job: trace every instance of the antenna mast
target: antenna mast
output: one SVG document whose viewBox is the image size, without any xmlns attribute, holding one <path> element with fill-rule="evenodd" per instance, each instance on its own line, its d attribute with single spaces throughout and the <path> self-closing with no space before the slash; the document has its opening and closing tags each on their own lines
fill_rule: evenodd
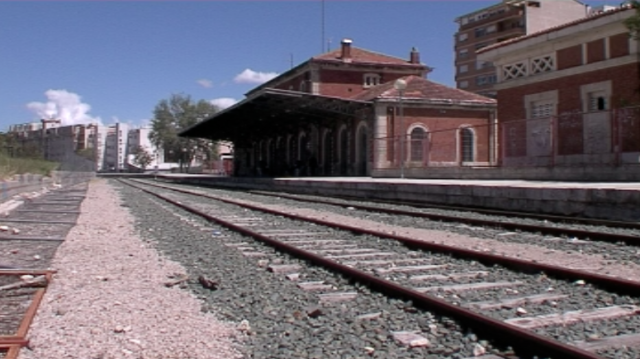
<svg viewBox="0 0 640 359">
<path fill-rule="evenodd" d="M 321 0 L 321 52 L 324 52 L 325 40 L 325 0 Z"/>
</svg>

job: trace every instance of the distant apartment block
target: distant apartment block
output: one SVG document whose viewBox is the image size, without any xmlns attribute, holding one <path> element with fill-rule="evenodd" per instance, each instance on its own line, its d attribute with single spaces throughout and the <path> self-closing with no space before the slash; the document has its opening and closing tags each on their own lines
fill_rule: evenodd
<svg viewBox="0 0 640 359">
<path fill-rule="evenodd" d="M 494 85 L 497 81 L 495 68 L 492 63 L 478 60 L 476 56 L 476 51 L 496 43 L 543 30 L 585 17 L 589 12 L 589 7 L 576 0 L 504 0 L 499 3 L 459 17 L 455 20 L 459 27 L 454 39 L 455 59 L 455 76 L 457 88 L 494 98 L 497 96 Z"/>
<path fill-rule="evenodd" d="M 134 154 L 138 147 L 142 147 L 152 156 L 153 160 L 149 167 L 151 168 L 164 163 L 164 157 L 162 151 L 158 151 L 151 143 L 149 139 L 150 127 L 139 127 L 133 128 L 126 124 L 119 123 L 106 126 L 98 124 L 85 124 L 61 126 L 61 120 L 42 120 L 39 122 L 14 125 L 9 127 L 8 133 L 13 134 L 16 141 L 21 149 L 41 154 L 45 159 L 58 162 L 65 162 L 80 156 L 94 162 L 96 171 L 127 171 L 135 169 Z"/>
<path fill-rule="evenodd" d="M 85 124 L 62 126 L 60 120 L 42 120 L 38 122 L 10 125 L 8 132 L 17 143 L 16 147 L 26 155 L 31 154 L 39 154 L 48 160 L 57 162 L 84 161 L 94 162 L 95 170 L 107 172 L 135 172 L 141 170 L 135 160 L 135 155 L 140 147 L 150 155 L 152 160 L 146 169 L 170 170 L 179 166 L 178 161 L 182 153 L 166 153 L 152 144 L 149 137 L 151 130 L 149 126 L 133 127 L 127 124 L 118 123 L 110 125 L 92 124 Z M 208 166 L 219 172 L 230 173 L 233 154 L 233 145 L 228 142 L 221 142 L 217 144 L 218 157 L 205 166 L 204 162 L 204 156 L 198 155 L 193 159 L 190 165 L 204 169 Z"/>
</svg>

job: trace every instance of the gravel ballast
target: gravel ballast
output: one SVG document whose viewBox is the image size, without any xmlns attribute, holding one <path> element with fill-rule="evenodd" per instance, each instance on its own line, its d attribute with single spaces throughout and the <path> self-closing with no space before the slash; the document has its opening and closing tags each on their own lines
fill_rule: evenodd
<svg viewBox="0 0 640 359">
<path fill-rule="evenodd" d="M 618 296 L 584 284 L 553 280 L 544 276 L 534 276 L 511 273 L 494 268 L 479 267 L 475 269 L 487 271 L 485 280 L 490 282 L 497 281 L 523 282 L 516 290 L 510 288 L 505 289 L 470 292 L 455 295 L 443 293 L 437 296 L 458 302 L 477 302 L 506 296 L 516 298 L 526 295 L 534 295 L 540 293 L 568 294 L 568 298 L 537 306 L 527 306 L 525 313 L 529 316 L 552 314 L 561 312 L 591 309 L 613 305 L 634 305 L 638 304 L 636 299 L 624 296 Z M 205 198 L 175 193 L 163 193 L 174 200 L 195 206 L 203 212 L 214 215 L 222 213 L 228 216 L 234 215 L 238 217 L 255 216 L 246 210 L 238 209 L 233 205 L 213 201 Z M 337 219 L 341 223 L 365 222 L 360 218 L 349 218 L 324 211 L 315 213 L 316 208 L 296 208 L 292 203 L 285 209 L 282 203 L 274 204 L 270 203 L 270 208 L 277 208 L 282 211 L 302 213 L 312 218 L 320 218 L 331 221 Z M 618 333 L 628 334 L 627 327 L 633 332 L 637 325 L 634 319 L 630 319 L 610 320 L 606 330 L 596 332 L 592 330 L 586 331 L 599 338 Z M 554 335 L 556 329 L 550 327 L 547 333 L 565 342 L 591 339 L 585 335 L 585 330 L 578 326 L 574 328 L 562 328 L 562 336 Z M 277 223 L 278 228 L 307 228 L 311 232 L 314 225 L 297 224 L 283 217 L 267 219 L 269 215 L 259 214 L 261 226 L 266 226 L 270 223 Z M 381 245 L 377 250 L 384 251 L 391 249 L 390 240 L 379 241 L 372 237 L 362 235 L 348 240 L 360 242 L 367 247 L 378 247 L 377 243 Z M 516 308 L 500 309 L 487 314 L 497 319 L 510 319 L 517 315 Z M 629 351 L 620 350 L 612 357 L 627 358 L 636 358 L 635 352 L 631 349 L 624 349 Z M 457 262 L 459 267 L 464 267 L 468 270 L 474 269 L 468 262 L 443 258 L 449 266 Z M 388 224 L 385 229 L 380 223 L 375 223 L 382 228 L 388 233 L 394 232 L 398 229 Z M 404 274 L 392 275 L 392 279 L 402 282 L 408 280 Z M 347 239 L 347 236 L 331 232 L 331 239 Z M 245 195 L 244 203 L 255 203 L 249 195 Z M 449 243 L 451 238 L 460 235 L 447 235 L 446 239 Z M 432 265 L 440 261 L 433 256 Z M 435 280 L 429 284 L 448 284 L 445 282 L 439 283 Z M 598 324 L 591 323 L 589 327 L 598 327 Z M 457 282 L 471 282 L 470 278 Z M 233 193 L 236 200 L 241 195 Z M 416 253 L 406 252 L 407 257 Z M 437 240 L 431 236 L 428 240 Z M 413 228 L 402 228 L 407 231 Z M 277 198 L 272 201 L 278 203 Z M 308 204 L 304 207 L 312 207 Z M 431 274 L 438 271 L 430 271 Z"/>
<path fill-rule="evenodd" d="M 244 343 L 243 351 L 247 358 L 386 358 L 446 358 L 459 359 L 473 357 L 474 351 L 481 347 L 488 352 L 493 352 L 492 345 L 481 337 L 461 327 L 452 320 L 418 310 L 409 302 L 388 297 L 317 267 L 281 254 L 248 238 L 205 222 L 160 200 L 148 196 L 138 190 L 123 185 L 121 192 L 133 213 L 137 213 L 137 227 L 144 231 L 144 237 L 153 242 L 158 249 L 185 266 L 192 277 L 204 276 L 217 282 L 217 289 L 212 291 L 204 288 L 197 282 L 189 282 L 189 286 L 206 304 L 206 308 L 236 322 L 245 322 L 249 334 Z M 264 260 L 270 263 L 297 264 L 304 268 L 300 273 L 300 281 L 322 281 L 336 288 L 336 292 L 358 292 L 354 300 L 321 305 L 315 292 L 304 291 L 283 275 L 269 272 L 265 265 L 258 264 Z M 410 348 L 395 341 L 391 334 L 397 331 L 408 331 L 420 333 L 429 340 L 431 346 Z M 223 244 L 246 242 L 268 256 L 255 258 L 243 256 L 236 247 Z M 227 205 L 220 204 L 219 208 L 208 208 L 212 212 L 220 210 L 226 213 Z M 290 228 L 283 217 L 278 229 Z M 369 315 L 373 315 L 372 319 L 360 319 Z"/>
<path fill-rule="evenodd" d="M 219 321 L 213 314 L 201 312 L 201 300 L 178 287 L 168 288 L 164 285 L 173 277 L 186 273 L 185 269 L 175 262 L 164 258 L 142 241 L 135 233 L 132 216 L 123 208 L 118 195 L 104 180 L 93 180 L 89 186 L 86 200 L 82 204 L 77 226 L 72 229 L 64 243 L 59 247 L 51 266 L 57 273 L 48 288 L 28 335 L 30 346 L 21 350 L 19 359 L 110 358 L 241 358 L 235 342 L 242 336 L 234 323 Z"/>
<path fill-rule="evenodd" d="M 595 248 L 587 250 L 586 246 L 571 244 L 558 245 L 564 241 L 541 239 L 545 237 L 527 233 L 520 233 L 491 230 L 481 227 L 459 226 L 465 228 L 456 228 L 449 224 L 439 224 L 433 227 L 426 225 L 429 221 L 423 219 L 399 216 L 388 216 L 378 218 L 370 213 L 337 206 L 306 203 L 271 197 L 262 197 L 242 192 L 193 187 L 188 189 L 232 198 L 236 201 L 248 204 L 263 203 L 269 208 L 311 218 L 328 219 L 339 223 L 348 224 L 361 228 L 384 231 L 398 235 L 429 242 L 522 259 L 540 263 L 560 266 L 637 281 L 640 276 L 639 251 L 634 247 L 597 242 L 589 243 Z"/>
</svg>

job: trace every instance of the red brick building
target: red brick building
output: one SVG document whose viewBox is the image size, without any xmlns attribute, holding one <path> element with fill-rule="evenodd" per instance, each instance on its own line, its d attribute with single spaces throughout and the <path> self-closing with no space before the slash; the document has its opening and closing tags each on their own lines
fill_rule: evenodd
<svg viewBox="0 0 640 359">
<path fill-rule="evenodd" d="M 640 151 L 640 126 L 635 105 L 640 105 L 640 82 L 638 41 L 632 39 L 622 21 L 634 14 L 635 10 L 625 6 L 608 10 L 556 27 L 493 45 L 478 51 L 478 59 L 493 62 L 498 70 L 497 98 L 502 164 L 508 166 L 607 165 L 636 162 Z"/>
<path fill-rule="evenodd" d="M 495 100 L 430 82 L 425 78 L 432 69 L 421 63 L 418 51 L 412 48 L 407 60 L 353 47 L 350 39 L 344 39 L 339 49 L 314 57 L 248 92 L 244 100 L 180 134 L 186 137 L 203 137 L 234 142 L 234 167 L 237 175 L 267 175 L 274 176 L 293 175 L 354 176 L 358 175 L 399 176 L 406 169 L 407 175 L 417 177 L 429 166 L 449 166 L 489 164 L 494 158 L 491 124 L 495 119 Z M 401 77 L 407 84 L 401 95 L 393 84 Z M 400 117 L 401 103 L 404 111 Z"/>
<path fill-rule="evenodd" d="M 543 30 L 550 27 L 560 25 L 586 16 L 589 10 L 588 6 L 577 0 L 503 0 L 492 5 L 458 17 L 455 21 L 459 25 L 458 30 L 454 37 L 455 65 L 456 70 L 455 75 L 458 88 L 495 98 L 495 91 L 493 87 L 496 81 L 496 69 L 491 62 L 479 61 L 476 57 L 476 50 L 513 38 Z"/>
</svg>

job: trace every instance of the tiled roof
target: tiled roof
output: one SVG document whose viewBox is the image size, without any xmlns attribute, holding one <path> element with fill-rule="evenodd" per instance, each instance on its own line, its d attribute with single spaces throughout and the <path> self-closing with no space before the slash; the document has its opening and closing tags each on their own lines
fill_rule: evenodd
<svg viewBox="0 0 640 359">
<path fill-rule="evenodd" d="M 633 8 L 627 4 L 611 10 L 606 10 L 602 12 L 590 15 L 586 17 L 552 27 L 540 31 L 510 39 L 488 46 L 476 51 L 476 53 L 483 53 L 498 48 L 502 47 L 536 37 L 584 23 L 625 11 Z"/>
<path fill-rule="evenodd" d="M 434 102 L 452 104 L 472 103 L 479 104 L 496 104 L 496 100 L 470 92 L 450 87 L 430 81 L 422 77 L 416 76 L 407 76 L 402 78 L 407 82 L 407 86 L 403 93 L 403 99 L 410 100 L 429 100 Z M 397 99 L 400 93 L 394 87 L 395 81 L 390 81 L 374 87 L 356 95 L 351 99 L 358 100 L 391 99 Z"/>
<path fill-rule="evenodd" d="M 406 59 L 399 58 L 351 46 L 350 52 L 351 58 L 351 63 L 372 63 L 387 64 L 402 65 L 425 66 L 421 64 L 412 64 Z M 337 49 L 311 58 L 311 60 L 331 61 L 342 62 L 341 54 L 343 49 L 339 48 Z"/>
</svg>

